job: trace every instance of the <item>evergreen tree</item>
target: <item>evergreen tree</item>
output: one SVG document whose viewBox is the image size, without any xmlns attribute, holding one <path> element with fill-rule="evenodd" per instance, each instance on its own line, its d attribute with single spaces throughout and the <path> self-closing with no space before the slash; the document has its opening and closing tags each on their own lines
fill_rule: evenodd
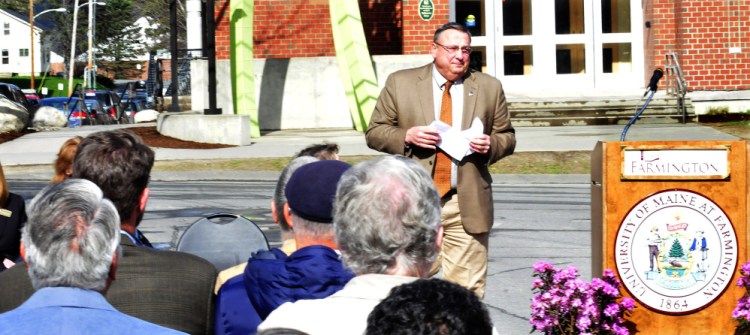
<svg viewBox="0 0 750 335">
<path fill-rule="evenodd" d="M 131 0 L 109 0 L 107 4 L 107 11 L 97 14 L 97 34 L 101 33 L 106 36 L 104 40 L 97 37 L 98 42 L 97 55 L 100 60 L 107 60 L 106 70 L 114 73 L 115 78 L 120 78 L 126 72 L 135 69 L 136 63 L 130 61 L 146 52 L 145 48 L 140 30 L 134 23 L 137 18 L 129 14 L 122 13 L 133 13 L 133 4 Z"/>
<path fill-rule="evenodd" d="M 2 9 L 14 11 L 23 14 L 28 15 L 29 4 L 29 0 L 2 0 L 0 3 L 0 8 Z M 35 4 L 39 2 L 38 0 L 34 2 Z"/>
<path fill-rule="evenodd" d="M 185 0 L 133 0 L 135 4 L 136 17 L 146 17 L 154 27 L 145 29 L 146 36 L 156 43 L 152 46 L 152 50 L 165 49 L 169 50 L 170 46 L 170 5 L 172 1 L 176 1 L 177 17 L 177 26 L 178 48 L 182 49 L 186 48 L 187 33 Z"/>
<path fill-rule="evenodd" d="M 669 256 L 675 258 L 681 258 L 685 256 L 685 253 L 683 249 L 681 244 L 679 243 L 678 239 L 674 239 L 671 248 L 669 252 Z"/>
</svg>

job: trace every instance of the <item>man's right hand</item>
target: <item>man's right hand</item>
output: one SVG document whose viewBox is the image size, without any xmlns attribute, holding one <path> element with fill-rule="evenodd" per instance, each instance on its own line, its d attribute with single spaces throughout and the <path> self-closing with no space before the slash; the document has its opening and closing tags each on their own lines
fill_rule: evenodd
<svg viewBox="0 0 750 335">
<path fill-rule="evenodd" d="M 410 146 L 412 145 L 428 149 L 434 150 L 436 145 L 441 139 L 438 132 L 436 128 L 429 126 L 416 126 L 408 129 L 405 138 L 405 145 Z"/>
</svg>

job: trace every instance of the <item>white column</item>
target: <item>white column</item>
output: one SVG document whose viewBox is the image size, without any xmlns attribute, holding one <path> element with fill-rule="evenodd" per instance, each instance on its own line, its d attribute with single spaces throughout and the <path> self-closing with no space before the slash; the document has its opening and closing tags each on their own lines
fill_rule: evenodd
<svg viewBox="0 0 750 335">
<path fill-rule="evenodd" d="M 202 111 L 208 107 L 208 77 L 207 79 L 208 67 L 207 60 L 203 59 L 193 59 L 191 62 L 191 102 L 193 111 Z M 186 4 L 187 18 L 186 16 L 187 30 L 187 47 L 190 49 L 203 49 L 203 21 L 201 16 L 202 0 L 187 0 Z M 191 51 L 192 57 L 201 57 L 205 54 L 201 51 Z"/>
<path fill-rule="evenodd" d="M 186 16 L 187 32 L 187 49 L 203 49 L 203 24 L 201 16 L 201 0 L 187 0 L 186 3 L 187 18 Z M 204 55 L 201 51 L 191 51 L 192 57 L 200 57 Z"/>
</svg>

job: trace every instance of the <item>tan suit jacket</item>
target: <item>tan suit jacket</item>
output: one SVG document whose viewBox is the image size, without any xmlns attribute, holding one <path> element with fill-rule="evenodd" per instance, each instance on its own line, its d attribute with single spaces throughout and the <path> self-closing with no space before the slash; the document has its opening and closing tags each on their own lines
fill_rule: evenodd
<svg viewBox="0 0 750 335">
<path fill-rule="evenodd" d="M 493 206 L 491 186 L 492 180 L 487 167 L 502 158 L 513 153 L 516 142 L 514 129 L 511 124 L 503 89 L 499 80 L 482 73 L 470 71 L 464 78 L 463 111 L 461 129 L 468 129 L 475 117 L 480 119 L 484 126 L 483 132 L 491 137 L 491 145 L 488 154 L 470 154 L 458 162 L 457 191 L 463 224 L 467 232 L 475 234 L 489 232 L 493 223 Z M 399 71 L 390 75 L 380 95 L 366 132 L 366 140 L 369 147 L 376 150 L 392 154 L 401 154 L 419 161 L 431 174 L 434 169 L 436 150 L 429 150 L 414 146 L 406 147 L 405 142 L 406 131 L 411 127 L 428 125 L 435 120 L 435 108 L 433 100 L 433 91 L 432 63 L 421 67 Z"/>
</svg>

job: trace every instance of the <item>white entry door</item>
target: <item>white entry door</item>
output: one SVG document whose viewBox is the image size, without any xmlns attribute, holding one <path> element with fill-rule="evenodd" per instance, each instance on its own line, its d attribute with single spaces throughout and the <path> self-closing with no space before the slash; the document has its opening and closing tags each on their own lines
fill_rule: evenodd
<svg viewBox="0 0 750 335">
<path fill-rule="evenodd" d="M 517 93 L 538 93 L 543 94 L 554 91 L 568 91 L 584 93 L 591 90 L 608 91 L 637 89 L 643 87 L 643 43 L 642 14 L 640 5 L 631 4 L 631 0 L 506 0 L 502 1 L 482 1 L 485 13 L 494 13 L 483 23 L 495 26 L 481 38 L 477 38 L 478 47 L 487 47 L 484 70 L 502 80 L 506 91 Z M 463 1 L 454 2 L 459 12 Z"/>
</svg>

